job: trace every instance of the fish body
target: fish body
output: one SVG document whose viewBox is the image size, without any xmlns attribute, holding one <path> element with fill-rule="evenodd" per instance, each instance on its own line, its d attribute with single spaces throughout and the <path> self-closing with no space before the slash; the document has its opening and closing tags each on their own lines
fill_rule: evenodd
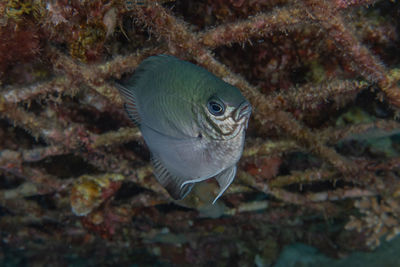
<svg viewBox="0 0 400 267">
<path fill-rule="evenodd" d="M 151 152 L 151 160 L 154 167 L 154 173 L 157 179 L 167 190 L 174 199 L 182 199 L 188 194 L 195 183 L 215 177 L 220 187 L 220 191 L 214 202 L 218 199 L 232 182 L 236 173 L 236 164 L 240 158 L 243 150 L 245 131 L 251 112 L 251 105 L 243 96 L 237 88 L 221 80 L 203 68 L 171 56 L 163 55 L 149 57 L 143 61 L 129 80 L 122 84 L 116 84 L 125 100 L 125 108 L 129 116 L 141 130 L 144 139 Z"/>
</svg>

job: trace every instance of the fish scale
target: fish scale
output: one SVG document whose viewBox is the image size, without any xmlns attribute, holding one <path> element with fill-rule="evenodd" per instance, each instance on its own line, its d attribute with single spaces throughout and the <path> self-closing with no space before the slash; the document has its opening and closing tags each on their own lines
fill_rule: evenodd
<svg viewBox="0 0 400 267">
<path fill-rule="evenodd" d="M 251 112 L 251 105 L 243 96 L 237 88 L 225 82 L 203 68 L 171 56 L 165 55 L 157 55 L 145 59 L 126 82 L 117 84 L 121 94 L 125 101 L 125 109 L 129 116 L 141 130 L 144 139 L 151 153 L 151 159 L 156 179 L 169 193 L 175 199 L 182 199 L 189 193 L 194 184 L 208 179 L 215 178 L 219 184 L 220 190 L 213 203 L 219 198 L 232 182 L 236 174 L 236 165 L 242 154 L 245 137 L 245 132 Z"/>
</svg>

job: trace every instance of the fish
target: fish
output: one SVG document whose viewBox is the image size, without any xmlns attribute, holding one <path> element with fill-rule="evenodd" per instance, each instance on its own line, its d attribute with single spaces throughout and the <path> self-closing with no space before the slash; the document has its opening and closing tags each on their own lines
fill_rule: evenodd
<svg viewBox="0 0 400 267">
<path fill-rule="evenodd" d="M 242 155 L 245 138 L 245 133 L 252 110 L 252 106 L 241 93 L 239 89 L 225 82 L 205 69 L 187 61 L 182 60 L 170 55 L 154 55 L 143 60 L 132 75 L 124 82 L 119 81 L 115 83 L 124 101 L 125 110 L 130 119 L 139 127 L 144 140 L 150 151 L 154 174 L 158 181 L 176 201 L 182 199 L 191 191 L 194 184 L 208 179 L 215 178 L 219 186 L 219 192 L 212 204 L 222 195 L 233 181 L 237 170 L 237 163 Z"/>
</svg>

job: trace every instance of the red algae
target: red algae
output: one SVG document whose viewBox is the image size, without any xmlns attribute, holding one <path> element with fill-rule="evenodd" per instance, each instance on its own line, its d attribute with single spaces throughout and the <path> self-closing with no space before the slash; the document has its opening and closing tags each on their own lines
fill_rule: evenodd
<svg viewBox="0 0 400 267">
<path fill-rule="evenodd" d="M 1 237 L 0 262 L 20 264 L 97 265 L 217 264 L 250 265 L 261 262 L 272 264 L 283 246 L 295 242 L 304 242 L 331 256 L 338 257 L 355 250 L 377 248 L 382 239 L 390 240 L 399 234 L 400 219 L 399 200 L 400 193 L 399 88 L 399 3 L 391 1 L 355 0 L 351 1 L 305 0 L 244 1 L 240 0 L 198 1 L 104 1 L 22 1 L 15 0 L 0 2 L 0 221 Z M 122 100 L 113 82 L 132 72 L 145 58 L 158 54 L 169 54 L 202 66 L 225 81 L 239 88 L 254 108 L 247 133 L 246 144 L 234 183 L 214 206 L 207 204 L 214 194 L 215 184 L 206 183 L 194 190 L 186 202 L 174 202 L 153 177 L 149 153 L 139 132 L 124 114 Z"/>
</svg>

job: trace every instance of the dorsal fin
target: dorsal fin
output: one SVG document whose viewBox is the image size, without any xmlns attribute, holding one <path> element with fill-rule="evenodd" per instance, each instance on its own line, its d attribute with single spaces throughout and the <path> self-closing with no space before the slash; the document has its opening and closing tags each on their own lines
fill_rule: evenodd
<svg viewBox="0 0 400 267">
<path fill-rule="evenodd" d="M 115 83 L 115 85 L 118 89 L 120 93 L 123 97 L 125 102 L 124 107 L 130 119 L 138 126 L 140 126 L 141 122 L 141 118 L 140 118 L 137 106 L 137 100 L 136 95 L 133 88 L 131 87 L 128 88 L 118 83 Z"/>
</svg>

